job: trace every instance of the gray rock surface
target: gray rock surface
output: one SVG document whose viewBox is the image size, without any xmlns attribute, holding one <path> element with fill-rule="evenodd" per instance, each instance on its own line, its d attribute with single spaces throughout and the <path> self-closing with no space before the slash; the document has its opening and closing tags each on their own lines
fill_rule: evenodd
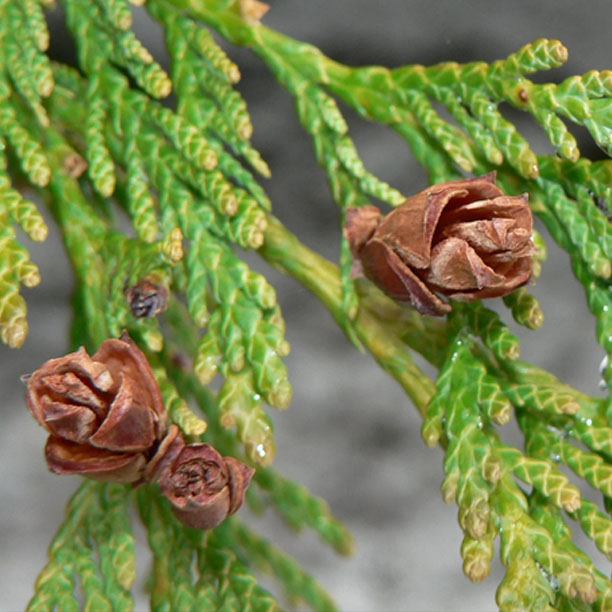
<svg viewBox="0 0 612 612">
<path fill-rule="evenodd" d="M 355 534 L 358 549 L 352 559 L 339 559 L 308 533 L 296 537 L 277 521 L 252 517 L 253 523 L 299 559 L 329 589 L 343 611 L 483 611 L 495 609 L 494 593 L 503 571 L 498 561 L 486 582 L 474 586 L 462 575 L 459 548 L 461 539 L 454 506 L 445 506 L 439 497 L 442 457 L 440 450 L 426 448 L 419 437 L 420 418 L 397 384 L 384 375 L 370 357 L 354 350 L 320 304 L 306 291 L 253 257 L 253 265 L 266 273 L 277 288 L 293 350 L 287 361 L 295 393 L 291 409 L 275 415 L 278 469 L 324 497 Z M 314 43 L 330 56 L 350 64 L 380 63 L 389 65 L 499 59 L 538 37 L 560 38 L 571 51 L 567 66 L 539 79 L 558 79 L 590 69 L 609 69 L 612 46 L 609 33 L 612 7 L 606 0 L 576 1 L 404 0 L 373 1 L 357 0 L 288 0 L 274 4 L 264 23 L 294 37 Z M 0 611 L 24 609 L 36 575 L 45 562 L 46 547 L 61 519 L 66 500 L 79 480 L 47 473 L 41 451 L 46 436 L 26 411 L 19 375 L 66 351 L 71 273 L 56 228 L 45 245 L 32 245 L 33 260 L 40 266 L 43 281 L 38 288 L 23 291 L 29 305 L 30 335 L 20 352 L 0 346 L 0 387 L 3 391 L 0 437 L 0 550 Z M 270 164 L 274 177 L 265 183 L 277 214 L 307 244 L 333 259 L 338 253 L 337 211 L 329 194 L 323 173 L 315 164 L 310 143 L 299 127 L 289 95 L 278 87 L 259 60 L 243 49 L 229 49 L 244 73 L 241 88 L 249 104 L 255 128 L 254 142 Z M 540 331 L 521 334 L 523 357 L 549 370 L 586 392 L 597 393 L 598 367 L 602 353 L 594 339 L 594 327 L 580 287 L 569 272 L 568 257 L 549 242 L 551 255 L 534 290 L 544 309 L 546 322 Z M 383 128 L 366 123 L 348 111 L 352 134 L 368 168 L 408 194 L 420 190 L 427 179 L 400 139 Z M 149 47 L 160 47 L 160 31 L 137 10 L 137 31 Z M 538 152 L 548 152 L 550 147 L 530 120 L 520 117 L 520 127 L 531 136 Z M 53 42 L 59 45 L 62 39 L 58 13 L 51 13 Z M 140 572 L 137 610 L 148 609 Z M 147 550 L 140 546 L 139 568 L 147 568 Z M 584 153 L 597 155 L 597 150 L 585 140 Z M 58 56 L 65 57 L 68 52 L 58 48 Z"/>
</svg>

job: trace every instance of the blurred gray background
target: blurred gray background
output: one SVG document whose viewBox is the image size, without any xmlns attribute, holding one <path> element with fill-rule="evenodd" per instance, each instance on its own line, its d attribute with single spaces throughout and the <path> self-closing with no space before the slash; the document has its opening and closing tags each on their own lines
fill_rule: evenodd
<svg viewBox="0 0 612 612">
<path fill-rule="evenodd" d="M 295 556 L 328 588 L 343 611 L 482 611 L 495 609 L 494 591 L 503 573 L 498 561 L 486 582 L 474 586 L 461 574 L 460 539 L 455 506 L 444 506 L 440 497 L 442 453 L 425 447 L 420 438 L 418 415 L 397 384 L 381 372 L 369 356 L 358 353 L 346 340 L 322 306 L 295 282 L 253 260 L 277 288 L 293 351 L 287 360 L 295 395 L 289 411 L 275 415 L 278 469 L 328 500 L 334 513 L 346 522 L 356 537 L 357 551 L 351 559 L 338 558 L 308 532 L 295 538 L 278 520 L 252 518 L 254 524 Z M 591 69 L 612 68 L 610 28 L 612 5 L 606 0 L 578 3 L 572 0 L 517 1 L 403 0 L 289 0 L 273 3 L 264 24 L 316 45 L 333 58 L 349 64 L 427 64 L 443 61 L 496 60 L 539 37 L 558 38 L 570 49 L 567 65 L 535 79 L 559 79 Z M 55 227 L 46 244 L 30 246 L 33 259 L 41 267 L 42 285 L 23 292 L 28 302 L 30 330 L 25 346 L 16 352 L 0 345 L 2 401 L 0 507 L 0 610 L 23 610 L 36 575 L 45 562 L 46 548 L 61 519 L 67 498 L 78 485 L 78 479 L 48 474 L 41 454 L 46 435 L 28 414 L 18 376 L 67 351 L 71 273 Z M 289 95 L 277 85 L 257 58 L 244 49 L 228 48 L 244 73 L 240 88 L 248 102 L 255 128 L 254 143 L 272 167 L 273 179 L 265 182 L 277 215 L 310 246 L 329 257 L 338 257 L 338 217 L 322 172 L 315 164 L 310 142 L 299 127 Z M 598 367 L 603 353 L 594 340 L 594 328 L 581 289 L 569 272 L 568 258 L 550 242 L 550 257 L 533 291 L 541 301 L 547 321 L 539 332 L 520 333 L 523 357 L 549 370 L 585 392 L 598 394 Z M 426 177 L 397 135 L 361 120 L 346 109 L 352 135 L 368 168 L 408 195 L 425 187 Z M 163 52 L 160 31 L 140 10 L 135 10 L 137 35 L 160 57 Z M 70 57 L 59 9 L 49 13 L 54 54 L 63 60 Z M 539 152 L 550 152 L 546 141 L 528 118 L 520 117 L 520 126 Z M 140 546 L 137 610 L 147 610 L 143 575 L 148 563 L 146 547 Z M 601 153 L 577 130 L 584 154 L 597 156 Z M 608 574 L 611 568 L 599 557 L 601 569 Z"/>
</svg>

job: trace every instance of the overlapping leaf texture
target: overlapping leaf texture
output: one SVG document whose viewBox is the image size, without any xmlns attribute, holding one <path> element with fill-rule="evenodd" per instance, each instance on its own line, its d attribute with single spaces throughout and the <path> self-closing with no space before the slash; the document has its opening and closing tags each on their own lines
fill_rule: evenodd
<svg viewBox="0 0 612 612">
<path fill-rule="evenodd" d="M 340 271 L 303 248 L 269 213 L 270 203 L 251 171 L 267 176 L 269 169 L 249 141 L 253 130 L 244 101 L 234 87 L 241 72 L 196 19 L 206 21 L 230 41 L 251 46 L 295 97 L 298 117 L 310 136 L 341 212 L 376 198 L 395 206 L 405 200 L 400 191 L 372 175 L 362 163 L 335 98 L 401 134 L 434 182 L 496 170 L 499 184 L 509 193 L 529 192 L 531 205 L 555 240 L 567 250 L 596 320 L 598 342 L 612 354 L 611 256 L 612 162 L 582 159 L 568 123 L 583 126 L 607 153 L 612 145 L 612 73 L 592 71 L 559 83 L 536 84 L 526 75 L 561 65 L 568 55 L 559 41 L 539 40 L 498 62 L 397 67 L 344 67 L 311 46 L 286 38 L 245 17 L 242 2 L 179 2 L 148 0 L 147 9 L 163 25 L 171 60 L 170 77 L 131 32 L 131 12 L 126 0 L 65 0 L 66 21 L 76 41 L 80 71 L 50 62 L 45 52 L 49 38 L 41 8 L 48 2 L 0 0 L 0 338 L 14 348 L 22 343 L 28 330 L 19 285 L 34 286 L 40 277 L 11 225 L 16 222 L 33 241 L 45 239 L 47 227 L 36 207 L 11 184 L 8 173 L 44 190 L 77 274 L 72 342 L 93 347 L 126 328 L 146 348 L 171 419 L 190 437 L 205 435 L 223 452 L 260 466 L 248 501 L 254 510 L 273 505 L 293 528 L 312 527 L 339 552 L 350 552 L 351 539 L 323 501 L 266 467 L 273 457 L 272 423 L 261 403 L 286 408 L 292 394 L 283 358 L 289 350 L 274 289 L 239 257 L 238 248 L 256 249 L 318 294 L 356 345 L 368 347 L 384 369 L 399 380 L 425 417 L 422 433 L 427 444 L 445 447 L 443 498 L 457 501 L 465 573 L 476 582 L 488 575 L 496 536 L 507 573 L 496 594 L 501 609 L 612 608 L 611 583 L 571 541 L 565 512 L 607 556 L 611 555 L 611 520 L 596 503 L 580 493 L 559 467 L 564 464 L 602 494 L 609 509 L 612 431 L 608 401 L 589 398 L 519 359 L 518 341 L 498 316 L 480 304 L 456 305 L 450 322 L 432 323 L 390 305 L 370 287 L 356 289 L 349 276 L 352 261 L 346 241 L 341 248 Z M 156 609 L 275 609 L 276 601 L 255 582 L 253 569 L 272 570 L 290 597 L 325 611 L 333 607 L 327 595 L 295 562 L 234 518 L 208 536 L 179 527 L 155 489 L 140 488 L 137 497 L 154 556 L 151 602 Z M 29 608 L 78 609 L 75 587 L 78 579 L 87 609 L 129 609 L 133 567 L 132 538 L 126 514 L 128 489 L 86 482 L 72 499 Z M 163 326 L 154 318 L 134 318 L 125 299 L 125 289 L 142 278 L 154 278 L 171 295 Z M 531 114 L 549 138 L 557 155 L 535 155 L 524 136 L 502 115 L 503 103 Z M 524 288 L 504 299 L 518 323 L 537 329 L 543 318 L 537 300 Z M 503 443 L 497 431 L 515 414 L 525 438 L 524 452 Z M 412 362 L 407 345 L 421 352 L 440 370 L 436 389 Z M 218 371 L 224 379 L 217 395 L 205 388 Z M 174 87 L 176 110 L 159 103 Z M 545 255 L 544 241 L 536 235 L 540 261 Z M 132 226 L 127 232 L 119 220 L 125 212 Z M 604 377 L 611 384 L 612 364 Z"/>
</svg>

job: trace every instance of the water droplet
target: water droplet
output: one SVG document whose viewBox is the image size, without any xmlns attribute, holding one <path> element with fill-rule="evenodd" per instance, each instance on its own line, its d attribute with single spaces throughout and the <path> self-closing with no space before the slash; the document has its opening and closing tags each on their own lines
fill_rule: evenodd
<svg viewBox="0 0 612 612">
<path fill-rule="evenodd" d="M 599 367 L 599 372 L 602 376 L 603 375 L 608 365 L 608 355 L 605 355 L 602 360 Z"/>
<path fill-rule="evenodd" d="M 553 590 L 559 590 L 560 586 L 559 580 L 538 563 L 536 561 L 536 564 L 541 573 L 550 585 Z"/>
<path fill-rule="evenodd" d="M 266 450 L 263 444 L 261 443 L 256 446 L 255 451 L 258 456 L 262 458 L 263 458 L 267 455 Z"/>
</svg>

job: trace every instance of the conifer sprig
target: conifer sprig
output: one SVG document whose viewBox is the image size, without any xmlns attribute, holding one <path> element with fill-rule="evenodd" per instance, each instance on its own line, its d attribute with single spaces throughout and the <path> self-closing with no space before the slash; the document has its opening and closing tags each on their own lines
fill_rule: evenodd
<svg viewBox="0 0 612 612">
<path fill-rule="evenodd" d="M 612 609 L 612 584 L 571 541 L 569 523 L 574 521 L 606 556 L 612 555 L 612 522 L 601 508 L 573 485 L 559 467 L 565 465 L 610 503 L 612 444 L 608 399 L 590 398 L 519 358 L 518 341 L 499 316 L 480 304 L 455 304 L 448 321 L 432 321 L 392 303 L 366 281 L 350 281 L 351 256 L 344 241 L 339 268 L 307 249 L 270 214 L 270 202 L 252 171 L 268 177 L 269 168 L 249 142 L 253 129 L 244 100 L 234 87 L 241 73 L 199 19 L 233 42 L 251 46 L 295 98 L 298 117 L 310 137 L 341 212 L 376 198 L 395 206 L 404 200 L 399 190 L 372 175 L 361 162 L 336 98 L 401 134 L 435 181 L 495 170 L 506 193 L 528 192 L 533 211 L 541 217 L 552 237 L 569 253 L 575 274 L 584 287 L 600 344 L 612 357 L 612 311 L 608 283 L 612 270 L 612 162 L 581 159 L 570 124 L 584 125 L 598 145 L 610 153 L 612 73 L 592 71 L 559 83 L 535 84 L 526 75 L 561 65 L 568 55 L 560 42 L 540 39 L 500 61 L 396 68 L 342 66 L 310 45 L 291 40 L 245 16 L 243 2 L 208 0 L 148 0 L 148 10 L 165 28 L 177 110 L 157 102 L 170 92 L 171 80 L 131 31 L 131 11 L 125 0 L 65 0 L 67 21 L 75 39 L 81 72 L 50 62 L 46 54 L 48 35 L 39 1 L 0 0 L 0 335 L 11 347 L 22 344 L 27 328 L 19 284 L 34 286 L 40 277 L 11 225 L 17 223 L 32 240 L 44 239 L 47 229 L 35 206 L 21 196 L 7 177 L 23 176 L 42 190 L 59 225 L 76 274 L 74 341 L 91 349 L 125 329 L 146 349 L 171 420 L 191 439 L 212 440 L 220 450 L 259 465 L 249 499 L 254 510 L 272 505 L 291 526 L 312 528 L 339 553 L 350 552 L 352 538 L 321 499 L 266 466 L 273 457 L 272 423 L 262 405 L 284 408 L 292 395 L 282 358 L 289 350 L 274 289 L 242 261 L 233 246 L 254 249 L 315 293 L 354 342 L 370 351 L 381 367 L 401 384 L 424 418 L 422 432 L 426 444 L 445 449 L 443 499 L 457 502 L 464 573 L 475 582 L 489 574 L 496 537 L 507 573 L 496 593 L 500 609 Z M 151 601 L 154 609 L 276 609 L 278 604 L 257 582 L 253 569 L 272 570 L 293 601 L 306 601 L 316 609 L 332 609 L 328 595 L 288 557 L 234 518 L 207 535 L 180 526 L 154 485 L 137 492 L 154 559 Z M 132 538 L 126 511 L 129 492 L 122 486 L 86 482 L 74 497 L 38 582 L 29 609 L 78 609 L 77 584 L 89 609 L 130 609 L 134 568 Z M 171 295 L 163 326 L 154 318 L 135 318 L 126 299 L 126 288 L 144 278 L 153 278 Z M 557 154 L 538 156 L 499 109 L 505 103 L 529 113 L 541 125 Z M 516 321 L 535 330 L 544 317 L 536 299 L 524 288 L 504 298 Z M 515 416 L 526 440 L 524 451 L 502 443 L 497 430 Z M 419 352 L 440 370 L 435 384 L 415 365 L 410 350 Z M 135 233 L 128 236 L 117 224 L 116 206 L 127 212 Z M 217 395 L 205 388 L 217 372 L 225 378 Z M 538 263 L 545 257 L 545 241 L 535 236 Z M 442 104 L 454 121 L 436 112 Z M 198 406 L 204 418 L 191 411 L 190 400 Z M 612 382 L 612 365 L 604 374 Z"/>
<path fill-rule="evenodd" d="M 40 276 L 34 263 L 30 261 L 28 251 L 17 238 L 13 225 L 17 223 L 31 240 L 44 241 L 49 231 L 35 204 L 22 196 L 12 185 L 8 166 L 7 153 L 14 154 L 22 170 L 34 185 L 44 186 L 49 183 L 50 169 L 43 149 L 24 124 L 23 114 L 33 116 L 40 125 L 49 125 L 49 119 L 42 100 L 49 96 L 54 85 L 49 59 L 45 53 L 49 38 L 46 23 L 37 2 L 18 3 L 11 0 L 3 0 L 0 4 L 0 12 L 3 16 L 0 22 L 0 233 L 2 268 L 0 275 L 0 340 L 12 348 L 21 347 L 27 335 L 26 304 L 20 293 L 20 284 L 30 288 L 40 283 Z"/>
<path fill-rule="evenodd" d="M 185 529 L 171 513 L 164 499 L 155 490 L 142 488 L 138 491 L 138 499 L 141 516 L 149 534 L 149 541 L 154 557 L 152 592 L 152 610 L 170 609 L 174 610 L 203 609 L 250 609 L 264 612 L 278 609 L 278 605 L 272 596 L 257 583 L 256 579 L 246 566 L 238 560 L 224 531 L 218 530 L 206 533 L 199 531 Z"/>
<path fill-rule="evenodd" d="M 508 421 L 498 416 L 513 407 L 525 432 L 535 435 L 536 427 L 529 428 L 522 419 L 530 418 L 547 431 L 557 430 L 591 448 L 595 463 L 607 464 L 611 456 L 604 404 L 564 385 L 551 375 L 516 359 L 516 350 L 511 351 L 512 360 L 490 336 L 502 338 L 509 333 L 494 315 L 477 303 L 456 309 L 446 334 L 459 332 L 458 344 L 446 343 L 447 360 L 438 377 L 436 395 L 429 389 L 421 396 L 414 396 L 419 411 L 427 412 L 422 431 L 427 445 L 441 444 L 446 450 L 445 466 L 446 476 L 441 487 L 445 501 L 457 500 L 459 507 L 459 523 L 466 533 L 461 551 L 466 575 L 474 581 L 481 581 L 489 572 L 493 542 L 498 532 L 502 541 L 501 560 L 507 567 L 506 577 L 499 587 L 497 598 L 501 609 L 512 609 L 511 602 L 520 602 L 529 609 L 542 609 L 544 601 L 570 606 L 572 601 L 595 602 L 596 609 L 608 609 L 611 584 L 576 546 L 557 545 L 556 528 L 567 529 L 564 518 L 557 513 L 554 520 L 564 524 L 556 527 L 554 522 L 545 522 L 543 527 L 535 526 L 541 521 L 540 504 L 556 504 L 566 509 L 602 551 L 607 551 L 611 523 L 592 502 L 582 497 L 558 470 L 549 457 L 559 457 L 558 444 L 546 443 L 537 448 L 528 442 L 526 453 L 501 445 L 493 427 Z M 381 363 L 401 362 L 406 347 L 395 346 L 391 353 L 392 342 L 379 344 L 388 312 L 394 312 L 392 305 L 385 308 L 386 298 L 373 289 L 362 300 L 362 313 L 355 321 L 356 331 L 364 344 Z M 308 287 L 316 284 L 310 274 L 312 253 L 289 259 L 279 255 L 288 238 L 279 236 L 280 228 L 270 226 L 276 231 L 268 233 L 264 255 L 279 266 L 282 260 L 288 271 Z M 331 268 L 327 289 L 312 287 L 337 317 L 341 307 L 338 270 L 333 277 Z M 541 495 L 529 510 L 525 496 L 512 474 L 536 488 Z M 406 383 L 406 370 L 388 368 L 389 372 L 401 383 Z M 428 328 L 415 322 L 414 326 L 422 336 L 428 334 Z M 467 331 L 482 336 L 484 344 L 477 344 Z M 539 580 L 539 567 L 546 568 L 548 579 Z M 561 593 L 557 596 L 549 581 L 561 584 Z M 530 550 L 542 551 L 531 556 L 524 553 Z M 366 313 L 376 313 L 373 319 L 362 315 Z M 375 301 L 376 307 L 368 308 L 369 301 Z M 410 319 L 404 318 L 404 324 L 411 327 Z M 432 328 L 434 344 L 437 329 Z"/>
<path fill-rule="evenodd" d="M 249 27 L 229 9 L 194 1 L 190 7 L 191 13 L 212 24 L 231 41 L 251 47 L 265 60 L 283 84 L 292 92 L 329 90 L 367 118 L 387 125 L 405 137 L 415 156 L 430 172 L 431 183 L 458 177 L 458 169 L 480 174 L 497 168 L 502 186 L 513 193 L 522 188 L 530 194 L 535 212 L 540 215 L 559 244 L 567 239 L 554 230 L 552 217 L 561 224 L 574 251 L 581 256 L 594 279 L 608 279 L 611 273 L 610 256 L 606 251 L 609 225 L 597 206 L 611 209 L 609 186 L 588 175 L 589 161 L 582 160 L 574 138 L 561 118 L 586 127 L 598 145 L 607 148 L 609 127 L 610 72 L 591 71 L 582 76 L 570 77 L 562 83 L 534 84 L 525 75 L 563 65 L 567 58 L 567 49 L 557 40 L 539 39 L 506 58 L 492 63 L 474 62 L 462 65 L 450 62 L 429 67 L 407 66 L 391 70 L 379 66 L 349 67 L 338 64 L 310 45 L 292 40 L 262 26 Z M 534 116 L 556 148 L 558 157 L 538 156 L 531 150 L 527 141 L 498 111 L 501 103 L 508 103 Z M 332 193 L 336 194 L 335 183 L 346 185 L 349 190 L 341 201 L 353 199 L 354 204 L 365 203 L 359 190 L 342 181 L 342 155 L 336 151 L 323 158 L 315 140 L 315 148 L 320 162 L 331 176 Z M 542 321 L 541 312 L 531 296 L 510 304 L 517 321 L 536 328 Z M 355 299 L 349 279 L 350 259 L 345 248 L 341 260 L 345 304 L 354 315 Z M 431 102 L 443 104 L 458 124 L 451 124 L 436 112 Z M 316 132 L 323 123 L 311 113 L 306 122 L 307 130 Z M 578 175 L 589 184 L 593 195 L 579 187 Z M 555 182 L 547 180 L 551 167 L 564 170 L 555 174 Z M 610 166 L 610 162 L 601 162 L 600 177 Z M 303 80 L 301 87 L 293 86 L 291 78 Z M 581 280 L 587 290 L 592 281 L 583 276 Z M 312 106 L 316 97 L 303 94 Z"/>
<path fill-rule="evenodd" d="M 85 609 L 108 610 L 130 610 L 134 607 L 130 591 L 135 578 L 134 542 L 126 506 L 129 493 L 129 486 L 91 481 L 85 481 L 69 502 L 65 521 L 51 543 L 49 551 L 49 561 L 38 577 L 35 594 L 27 606 L 28 611 L 56 609 L 77 610 L 82 607 L 74 592 L 77 577 L 83 594 Z"/>
<path fill-rule="evenodd" d="M 115 160 L 124 167 L 147 172 L 138 179 L 148 181 L 158 194 L 161 229 L 171 233 L 178 224 L 188 242 L 184 280 L 176 279 L 185 293 L 190 313 L 197 324 L 208 328 L 201 342 L 195 368 L 203 384 L 207 384 L 220 368 L 226 380 L 221 391 L 222 404 L 225 408 L 223 421 L 227 427 L 236 426 L 240 438 L 255 461 L 270 463 L 274 452 L 271 423 L 261 406 L 261 397 L 273 407 L 282 408 L 288 406 L 291 390 L 281 357 L 287 354 L 289 347 L 283 336 L 284 327 L 273 290 L 261 276 L 251 271 L 231 250 L 230 240 L 251 248 L 260 244 L 266 218 L 257 200 L 216 170 L 217 155 L 193 126 L 184 119 L 129 88 L 125 79 L 111 68 L 101 67 L 102 80 L 111 99 L 111 125 L 122 125 L 127 142 L 119 140 L 120 134 L 107 128 L 106 142 Z M 63 87 L 52 107 L 74 130 L 78 129 L 84 110 L 77 101 L 83 86 L 77 74 L 59 66 L 57 78 Z M 141 236 L 153 235 L 142 222 L 154 219 L 151 205 L 142 213 L 128 188 L 117 194 L 118 199 L 123 196 L 126 209 L 133 212 L 136 229 Z M 161 337 L 148 335 L 154 346 L 159 346 Z M 141 120 L 144 115 L 153 125 L 145 126 Z M 174 145 L 174 149 L 168 144 L 164 136 Z"/>
</svg>

